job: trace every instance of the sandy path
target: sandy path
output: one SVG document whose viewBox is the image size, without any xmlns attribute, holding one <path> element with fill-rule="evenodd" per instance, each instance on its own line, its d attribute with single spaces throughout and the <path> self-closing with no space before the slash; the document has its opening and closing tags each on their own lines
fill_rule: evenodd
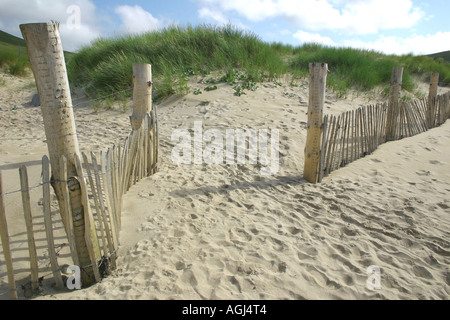
<svg viewBox="0 0 450 320">
<path fill-rule="evenodd" d="M 448 121 L 443 126 L 414 137 L 383 145 L 373 154 L 334 172 L 319 185 L 312 185 L 302 179 L 303 155 L 306 132 L 307 89 L 269 84 L 242 97 L 233 96 L 234 89 L 224 84 L 212 92 L 169 99 L 159 107 L 162 163 L 158 173 L 134 186 L 125 197 L 118 269 L 100 283 L 84 290 L 56 294 L 48 287 L 44 299 L 353 299 L 448 299 L 450 288 L 450 201 L 448 197 L 450 189 L 450 125 Z M 193 129 L 195 121 L 201 121 L 205 129 L 277 129 L 280 133 L 280 167 L 277 175 L 261 176 L 260 167 L 253 165 L 175 165 L 169 156 L 177 142 L 170 140 L 174 129 Z M 129 129 L 127 115 L 113 112 L 93 114 L 92 110 L 79 108 L 76 113 L 81 148 L 99 148 L 125 136 Z M 27 161 L 38 161 L 42 153 L 43 142 L 32 143 L 22 139 L 37 149 L 26 155 L 9 143 L 0 144 L 0 164 L 7 172 L 14 162 L 29 155 Z M 368 103 L 366 98 L 356 96 L 349 100 L 336 99 L 333 94 L 327 94 L 327 112 L 339 113 Z M 377 265 L 381 271 L 381 290 L 368 290 L 366 283 L 368 278 L 367 267 Z M 19 116 L 15 127 L 25 120 Z"/>
</svg>

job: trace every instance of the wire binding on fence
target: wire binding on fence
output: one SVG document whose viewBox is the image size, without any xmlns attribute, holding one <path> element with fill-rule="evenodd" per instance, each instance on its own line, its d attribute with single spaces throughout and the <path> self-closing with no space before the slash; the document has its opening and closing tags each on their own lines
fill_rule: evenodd
<svg viewBox="0 0 450 320">
<path fill-rule="evenodd" d="M 109 262 L 113 256 L 117 255 L 118 247 L 113 252 L 106 257 L 104 256 L 100 259 L 96 260 L 96 263 L 100 269 L 106 271 L 102 275 L 103 278 L 108 272 L 108 268 Z M 53 275 L 57 272 L 62 272 L 66 269 L 68 265 L 63 265 L 58 269 L 48 273 L 38 278 L 38 283 L 40 288 L 45 279 Z M 31 280 L 26 282 L 16 286 L 14 290 L 22 289 L 26 298 L 26 293 L 27 287 L 33 283 Z M 92 262 L 91 264 L 84 266 L 80 266 L 80 270 L 83 271 L 94 266 Z M 5 290 L 7 291 L 0 292 L 0 296 L 3 295 L 9 294 L 11 290 Z M 101 267 L 104 265 L 103 269 Z"/>
<path fill-rule="evenodd" d="M 32 190 L 36 189 L 48 184 L 51 185 L 55 183 L 68 183 L 73 181 L 73 178 L 71 178 L 67 180 L 53 179 L 48 182 L 43 183 L 45 182 L 39 183 L 40 184 L 34 186 L 30 186 L 28 189 L 24 190 L 21 189 L 2 193 L 0 193 L 0 196 L 4 196 L 23 192 L 28 192 Z M 98 176 L 101 173 L 93 173 L 88 175 L 76 176 L 79 178 L 86 178 Z M 106 172 L 104 173 L 110 172 L 114 169 L 111 168 L 103 172 Z"/>
</svg>

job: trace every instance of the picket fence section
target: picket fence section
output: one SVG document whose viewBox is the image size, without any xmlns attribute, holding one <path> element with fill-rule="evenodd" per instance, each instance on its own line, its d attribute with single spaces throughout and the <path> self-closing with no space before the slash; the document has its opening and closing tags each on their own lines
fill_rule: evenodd
<svg viewBox="0 0 450 320">
<path fill-rule="evenodd" d="M 53 181 L 50 176 L 51 171 L 50 162 L 47 156 L 42 157 L 42 183 L 38 186 L 42 188 L 42 203 L 46 237 L 48 248 L 48 257 L 51 268 L 51 273 L 58 288 L 62 288 L 64 284 L 61 272 L 66 269 L 58 263 L 57 251 L 54 244 L 53 227 L 51 208 L 51 194 L 50 185 L 56 183 L 62 184 L 63 189 L 65 210 L 67 214 L 65 229 L 73 263 L 83 269 L 93 267 L 95 279 L 98 283 L 106 273 L 116 267 L 116 254 L 119 244 L 119 233 L 121 229 L 121 214 L 123 197 L 130 188 L 143 178 L 155 174 L 158 168 L 159 146 L 158 125 L 156 107 L 145 116 L 142 127 L 132 131 L 122 144 L 114 145 L 106 151 L 86 153 L 75 155 L 75 162 L 77 170 L 77 177 L 67 177 L 67 159 L 63 156 L 61 160 L 63 175 L 62 181 Z M 27 284 L 31 285 L 32 293 L 37 291 L 44 277 L 39 277 L 38 258 L 35 242 L 35 236 L 30 201 L 30 188 L 28 181 L 27 167 L 21 166 L 19 170 L 21 186 L 22 200 L 28 243 L 30 270 L 30 282 L 16 286 L 13 258 L 11 253 L 5 204 L 0 170 L 0 232 L 7 272 L 10 296 L 13 300 L 18 298 L 17 289 Z M 74 229 L 68 189 L 75 180 L 80 184 L 82 201 L 85 213 L 86 230 L 92 230 L 89 224 L 93 224 L 96 237 L 91 237 L 90 233 L 86 231 L 87 242 L 92 264 L 88 266 L 79 266 L 74 238 Z M 92 238 L 99 239 L 97 244 L 93 243 Z"/>
<path fill-rule="evenodd" d="M 338 116 L 330 115 L 325 115 L 323 119 L 319 170 L 317 179 L 318 183 L 331 172 L 375 151 L 379 145 L 389 141 L 397 140 L 416 135 L 443 124 L 450 116 L 450 94 L 449 93 L 430 99 L 421 99 L 410 102 L 399 101 L 398 108 L 389 110 L 388 103 L 364 106 L 354 110 L 345 112 Z M 389 117 L 392 125 L 389 132 L 386 126 Z"/>
</svg>

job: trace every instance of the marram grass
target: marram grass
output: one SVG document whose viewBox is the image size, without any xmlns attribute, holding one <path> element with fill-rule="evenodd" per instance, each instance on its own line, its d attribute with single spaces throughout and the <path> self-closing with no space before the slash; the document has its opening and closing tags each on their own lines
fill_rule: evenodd
<svg viewBox="0 0 450 320">
<path fill-rule="evenodd" d="M 208 74 L 214 71 L 221 71 L 225 74 L 224 81 L 231 83 L 233 79 L 226 79 L 232 70 L 239 70 L 246 74 L 246 81 L 258 82 L 266 80 L 272 80 L 283 74 L 291 74 L 295 76 L 307 76 L 309 62 L 325 62 L 329 64 L 328 86 L 339 95 L 345 95 L 351 87 L 363 91 L 372 89 L 378 86 L 388 86 L 393 66 L 404 66 L 403 89 L 411 92 L 416 88 L 412 78 L 413 74 L 429 76 L 432 72 L 440 72 L 441 84 L 450 85 L 450 64 L 441 59 L 437 61 L 429 57 L 408 55 L 401 56 L 387 55 L 373 51 L 330 47 L 314 44 L 307 44 L 296 47 L 279 43 L 266 43 L 253 33 L 241 30 L 230 25 L 224 27 L 204 26 L 184 27 L 172 26 L 164 29 L 143 34 L 126 36 L 118 39 L 100 39 L 71 56 L 67 63 L 71 84 L 85 88 L 89 94 L 99 96 L 130 88 L 132 84 L 132 63 L 151 63 L 154 82 L 154 99 L 160 99 L 178 93 L 185 93 L 189 91 L 187 87 L 187 76 L 198 74 Z"/>
</svg>

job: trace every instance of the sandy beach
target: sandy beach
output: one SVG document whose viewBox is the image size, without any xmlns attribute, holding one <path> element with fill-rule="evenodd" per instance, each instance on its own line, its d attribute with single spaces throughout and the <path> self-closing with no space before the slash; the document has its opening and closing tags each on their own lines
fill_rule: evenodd
<svg viewBox="0 0 450 320">
<path fill-rule="evenodd" d="M 281 79 L 282 86 L 271 82 L 259 84 L 259 88 L 238 97 L 230 85 L 218 84 L 218 90 L 207 92 L 194 76 L 190 82 L 191 93 L 185 96 L 174 96 L 158 105 L 161 157 L 159 172 L 133 186 L 124 198 L 117 269 L 99 283 L 81 291 L 56 290 L 46 281 L 41 294 L 34 299 L 178 299 L 406 299 L 429 299 L 448 300 L 450 293 L 450 122 L 422 134 L 382 145 L 372 154 L 332 173 L 316 186 L 302 179 L 305 148 L 308 95 L 308 79 L 298 80 L 299 87 L 291 87 L 287 79 Z M 21 79 L 1 74 L 6 83 L 0 89 L 0 162 L 5 192 L 19 190 L 18 167 L 24 163 L 28 166 L 31 186 L 40 184 L 40 159 L 48 152 L 40 109 L 29 105 L 35 90 L 32 77 Z M 170 156 L 177 143 L 170 138 L 175 129 L 193 130 L 195 121 L 202 122 L 204 130 L 216 129 L 224 133 L 229 129 L 279 129 L 279 170 L 275 175 L 262 176 L 259 165 L 195 164 L 174 164 Z M 104 150 L 125 138 L 131 130 L 129 119 L 132 109 L 132 101 L 126 113 L 115 110 L 94 111 L 92 107 L 83 104 L 83 95 L 73 95 L 74 111 L 81 152 Z M 20 193 L 5 196 L 13 256 L 19 265 L 18 280 L 27 275 L 26 244 Z M 324 114 L 336 114 L 365 105 L 386 101 L 385 97 L 351 92 L 347 98 L 337 98 L 333 92 L 327 92 Z M 7 275 L 2 251 L 0 257 L 0 294 L 7 290 Z M 31 206 L 37 222 L 41 221 L 42 209 L 37 189 Z M 379 288 L 367 287 L 373 265 L 380 269 Z M 43 240 L 38 241 L 41 267 L 49 265 Z M 67 248 L 61 247 L 61 260 L 67 259 Z M 201 95 L 192 94 L 195 88 L 203 89 Z M 57 242 L 64 244 L 64 236 L 61 232 Z M 427 84 L 422 84 L 421 91 L 428 93 Z M 447 92 L 448 88 L 439 87 L 439 94 Z M 37 224 L 36 229 L 43 232 L 43 224 Z M 0 299 L 9 299 L 4 293 Z"/>
</svg>

